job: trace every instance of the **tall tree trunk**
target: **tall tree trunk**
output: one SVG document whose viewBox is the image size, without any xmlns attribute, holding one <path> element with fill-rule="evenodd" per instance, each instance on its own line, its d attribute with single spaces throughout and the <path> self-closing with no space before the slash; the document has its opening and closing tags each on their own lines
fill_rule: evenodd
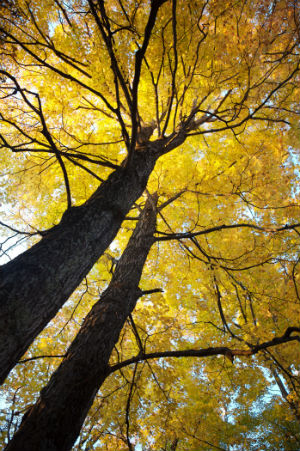
<svg viewBox="0 0 300 451">
<path fill-rule="evenodd" d="M 142 293 L 138 286 L 145 261 L 154 240 L 153 235 L 156 228 L 156 211 L 148 200 L 135 230 L 132 235 L 124 252 L 117 265 L 110 284 L 87 316 L 78 334 L 69 349 L 62 363 L 52 376 L 48 384 L 41 392 L 39 400 L 25 415 L 19 430 L 4 450 L 9 451 L 65 451 L 71 449 L 79 433 L 87 413 L 99 388 L 109 373 L 109 359 L 113 348 L 117 341 L 125 320 L 135 307 L 137 300 Z"/>
<path fill-rule="evenodd" d="M 115 237 L 121 224 L 132 205 L 142 194 L 155 164 L 158 154 L 150 150 L 135 152 L 129 167 L 116 169 L 101 185 L 86 203 L 77 207 L 73 207 L 65 212 L 60 223 L 54 227 L 36 244 L 10 262 L 0 268 L 0 382 L 4 381 L 9 372 L 28 348 L 35 338 L 55 315 L 87 274 Z"/>
</svg>

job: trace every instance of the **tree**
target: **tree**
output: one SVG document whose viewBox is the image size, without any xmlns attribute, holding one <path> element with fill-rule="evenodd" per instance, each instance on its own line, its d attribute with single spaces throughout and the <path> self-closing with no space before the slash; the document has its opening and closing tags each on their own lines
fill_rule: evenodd
<svg viewBox="0 0 300 451">
<path fill-rule="evenodd" d="M 154 239 L 153 235 L 156 229 L 156 217 L 155 204 L 149 200 L 123 254 L 118 263 L 109 286 L 87 316 L 76 338 L 69 349 L 62 363 L 47 386 L 41 394 L 41 398 L 35 408 L 28 412 L 27 421 L 24 417 L 23 426 L 7 448 L 29 450 L 43 448 L 57 450 L 71 449 L 79 433 L 86 415 L 99 388 L 109 373 L 109 359 L 112 351 L 117 342 L 124 323 L 134 308 L 138 298 L 145 294 L 139 288 L 139 283 L 143 267 L 149 251 Z"/>
<path fill-rule="evenodd" d="M 33 131 L 42 134 L 43 140 L 30 135 L 25 130 L 21 130 L 21 142 L 16 144 L 9 143 L 6 136 L 2 134 L 3 146 L 20 152 L 29 145 L 29 149 L 35 150 L 35 145 L 41 146 L 40 151 L 54 152 L 63 173 L 66 185 L 68 208 L 59 224 L 51 229 L 40 233 L 44 238 L 29 250 L 4 266 L 2 274 L 2 297 L 1 304 L 2 312 L 1 335 L 2 381 L 38 334 L 53 317 L 112 241 L 132 204 L 142 193 L 157 158 L 183 142 L 185 138 L 185 133 L 191 120 L 187 121 L 181 132 L 152 143 L 150 151 L 131 152 L 122 167 L 104 161 L 99 164 L 116 169 L 87 201 L 79 207 L 71 207 L 71 196 L 67 172 L 60 152 L 49 130 L 39 94 L 21 87 L 15 78 L 3 69 L 1 73 L 8 79 L 8 87 L 3 90 L 14 89 L 7 96 L 21 95 L 21 105 L 15 109 L 29 108 L 24 114 L 33 114 L 33 120 L 40 129 Z M 143 47 L 136 60 L 136 77 L 139 78 L 140 68 L 157 12 L 163 2 L 153 2 Z M 20 133 L 19 124 L 4 116 L 2 121 Z M 121 118 L 120 105 L 114 107 L 106 101 L 105 103 L 109 110 Z M 22 47 L 24 44 L 3 28 L 2 32 Z M 76 80 L 53 66 L 50 66 L 64 78 Z M 39 62 L 42 59 L 28 48 L 30 57 Z M 132 136 L 130 146 L 134 150 L 137 137 Z M 130 104 L 137 101 L 137 92 L 133 92 Z M 124 138 L 129 151 L 128 137 Z M 105 100 L 103 96 L 99 91 L 100 99 Z M 133 125 L 133 129 L 137 129 L 137 125 Z M 31 97 L 36 98 L 35 104 Z M 45 61 L 45 68 L 49 66 Z M 32 128 L 32 123 L 27 125 Z"/>
<path fill-rule="evenodd" d="M 298 219 L 296 156 L 291 156 L 297 146 L 295 137 L 297 80 L 299 70 L 297 5 L 291 3 L 189 2 L 127 2 L 68 2 L 56 2 L 18 3 L 18 21 L 13 23 L 7 10 L 1 23 L 1 44 L 5 55 L 2 72 L 3 113 L 2 148 L 6 151 L 2 165 L 9 162 L 16 177 L 11 179 L 4 203 L 18 203 L 20 216 L 10 230 L 15 232 L 24 225 L 23 214 L 32 227 L 24 230 L 25 236 L 41 236 L 41 240 L 3 267 L 1 283 L 3 296 L 1 308 L 4 315 L 3 338 L 3 379 L 92 268 L 117 234 L 124 219 L 144 190 L 159 191 L 162 205 L 173 199 L 174 203 L 161 218 L 156 236 L 166 260 L 187 280 L 186 291 L 162 263 L 155 270 L 156 286 L 162 284 L 168 295 L 159 302 L 181 312 L 181 322 L 212 324 L 215 330 L 201 328 L 202 339 L 192 336 L 178 338 L 179 332 L 166 334 L 166 342 L 156 342 L 160 353 L 171 343 L 179 350 L 188 348 L 196 339 L 197 349 L 222 348 L 222 354 L 231 359 L 237 349 L 236 342 L 242 343 L 241 352 L 252 354 L 284 342 L 294 342 L 297 329 L 293 320 L 299 308 L 298 269 Z M 278 374 L 279 368 L 294 383 L 294 369 L 290 364 L 294 354 L 292 345 L 284 355 L 259 358 L 259 364 Z M 201 312 L 196 313 L 182 301 L 189 291 Z M 141 317 L 142 340 L 149 342 L 147 331 L 153 321 Z M 193 261 L 190 269 L 180 261 L 183 252 Z M 25 209 L 20 200 L 21 195 L 33 210 Z M 171 435 L 169 446 L 177 446 L 177 437 Z M 292 411 L 297 403 L 286 395 Z M 192 376 L 187 386 L 199 383 Z M 123 341 L 131 340 L 125 328 Z M 173 155 L 165 155 L 183 144 Z M 215 323 L 216 314 L 220 317 L 221 325 Z M 120 359 L 130 360 L 132 353 Z M 15 152 L 13 161 L 8 151 Z M 141 360 L 135 356 L 131 363 Z M 122 234 L 118 239 L 122 248 Z"/>
<path fill-rule="evenodd" d="M 109 360 L 114 347 L 117 343 L 122 329 L 127 318 L 134 324 L 131 314 L 139 297 L 159 290 L 142 291 L 139 287 L 142 270 L 152 244 L 155 242 L 154 234 L 156 230 L 156 206 L 157 196 L 151 196 L 148 200 L 126 248 L 117 264 L 110 283 L 84 320 L 83 324 L 67 352 L 59 368 L 55 371 L 46 387 L 44 387 L 35 406 L 26 412 L 19 430 L 5 449 L 9 450 L 56 449 L 61 451 L 71 449 L 78 436 L 87 412 L 90 408 L 97 392 L 110 373 L 130 364 L 145 360 L 162 357 L 203 357 L 217 355 L 223 355 L 233 361 L 234 356 L 253 355 L 260 351 L 276 345 L 295 340 L 295 337 L 291 337 L 291 332 L 300 332 L 300 328 L 288 329 L 283 337 L 277 338 L 248 350 L 233 350 L 226 347 L 216 347 L 207 349 L 150 353 L 146 354 L 141 341 L 139 340 L 140 350 L 137 356 L 114 367 L 109 367 Z M 127 437 L 129 450 L 132 446 L 129 437 Z M 138 333 L 135 328 L 138 340 Z"/>
</svg>

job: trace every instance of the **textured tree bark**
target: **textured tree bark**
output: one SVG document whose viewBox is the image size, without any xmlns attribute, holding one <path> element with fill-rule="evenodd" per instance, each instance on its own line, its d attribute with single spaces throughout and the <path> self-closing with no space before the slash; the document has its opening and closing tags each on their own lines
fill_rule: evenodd
<svg viewBox="0 0 300 451">
<path fill-rule="evenodd" d="M 148 200 L 137 225 L 117 265 L 110 284 L 87 316 L 77 336 L 71 345 L 62 363 L 52 376 L 48 384 L 41 392 L 39 400 L 24 416 L 22 423 L 18 431 L 4 450 L 9 451 L 65 451 L 71 449 L 79 433 L 87 413 L 99 388 L 109 373 L 109 359 L 113 348 L 118 340 L 120 332 L 128 315 L 132 312 L 142 292 L 139 288 L 139 283 L 145 261 L 154 240 L 153 235 L 156 228 L 156 212 L 152 202 Z"/>
<path fill-rule="evenodd" d="M 4 381 L 9 372 L 28 348 L 35 338 L 55 315 L 87 274 L 115 237 L 123 220 L 134 202 L 142 195 L 158 156 L 158 147 L 149 148 L 144 151 L 135 152 L 129 167 L 120 168 L 113 172 L 101 185 L 86 203 L 78 207 L 73 207 L 65 212 L 59 224 L 51 229 L 37 244 L 5 265 L 0 268 L 0 382 Z"/>
</svg>

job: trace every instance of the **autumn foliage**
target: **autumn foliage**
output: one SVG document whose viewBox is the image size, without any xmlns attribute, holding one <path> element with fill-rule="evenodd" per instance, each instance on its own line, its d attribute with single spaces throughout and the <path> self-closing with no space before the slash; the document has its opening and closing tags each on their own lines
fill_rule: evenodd
<svg viewBox="0 0 300 451">
<path fill-rule="evenodd" d="M 37 445 L 29 450 L 105 450 L 109 451 L 262 450 L 295 451 L 299 449 L 300 394 L 300 313 L 299 88 L 299 5 L 297 1 L 169 0 L 41 0 L 4 0 L 0 7 L 0 50 L 1 246 L 0 299 L 2 352 L 8 363 L 3 378 L 8 374 L 0 400 L 2 441 L 8 450 L 21 450 L 16 443 L 23 429 L 34 437 L 35 411 L 43 423 L 35 428 L 50 440 L 50 419 L 45 400 L 60 382 L 78 407 L 80 390 L 89 392 L 86 412 L 80 403 L 77 429 L 66 421 L 65 432 L 73 436 L 65 445 Z M 79 337 L 93 336 L 95 324 L 105 324 L 86 349 Z M 91 377 L 80 377 L 88 357 Z M 62 425 L 66 410 L 56 402 Z M 71 383 L 76 372 L 79 382 Z"/>
</svg>

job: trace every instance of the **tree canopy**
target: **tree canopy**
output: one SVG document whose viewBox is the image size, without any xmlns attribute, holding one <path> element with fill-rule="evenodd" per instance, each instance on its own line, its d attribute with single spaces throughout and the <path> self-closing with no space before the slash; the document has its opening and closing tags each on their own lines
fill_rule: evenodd
<svg viewBox="0 0 300 451">
<path fill-rule="evenodd" d="M 186 0 L 26 0 L 4 0 L 0 6 L 0 89 L 1 249 L 0 294 L 1 380 L 4 384 L 1 399 L 1 437 L 8 450 L 160 450 L 168 451 L 199 450 L 299 450 L 300 392 L 300 314 L 299 87 L 299 6 L 297 0 Z M 31 443 L 19 448 L 24 436 L 33 438 Z"/>
</svg>

